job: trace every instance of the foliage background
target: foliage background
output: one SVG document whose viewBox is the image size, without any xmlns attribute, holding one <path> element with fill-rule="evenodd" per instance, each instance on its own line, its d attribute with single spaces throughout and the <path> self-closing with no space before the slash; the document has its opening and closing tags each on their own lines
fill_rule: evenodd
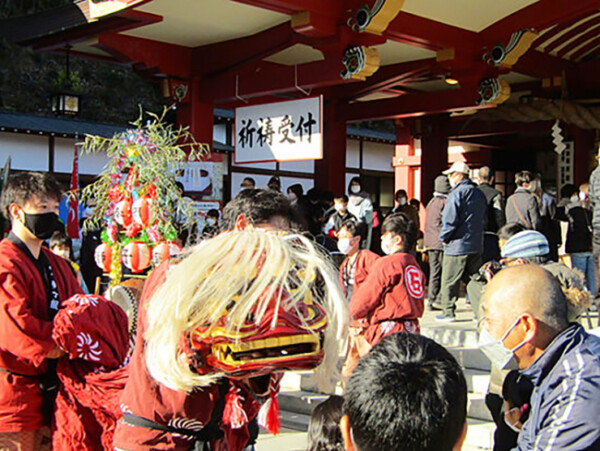
<svg viewBox="0 0 600 451">
<path fill-rule="evenodd" d="M 127 124 L 138 115 L 140 106 L 146 111 L 160 111 L 168 102 L 161 96 L 159 83 L 139 77 L 130 67 L 87 59 L 71 55 L 70 62 L 70 71 L 78 75 L 83 93 L 79 119 L 116 124 Z M 61 71 L 65 70 L 65 53 L 40 53 L 0 40 L 0 110 L 42 115 L 51 115 L 49 97 L 55 88 Z M 0 0 L 0 20 L 39 12 L 72 3 L 72 0 Z"/>
</svg>

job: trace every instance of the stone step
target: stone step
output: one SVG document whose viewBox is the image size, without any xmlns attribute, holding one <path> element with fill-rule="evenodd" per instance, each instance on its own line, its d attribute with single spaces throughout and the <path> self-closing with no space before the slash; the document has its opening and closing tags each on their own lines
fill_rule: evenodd
<svg viewBox="0 0 600 451">
<path fill-rule="evenodd" d="M 484 371 L 480 370 L 467 368 L 462 370 L 464 374 L 467 382 L 468 392 L 473 393 L 485 394 L 488 390 L 490 379 L 490 374 L 488 371 Z"/>
<path fill-rule="evenodd" d="M 485 394 L 477 393 L 468 393 L 467 414 L 467 418 L 474 419 L 489 422 L 493 421 L 492 417 L 485 403 Z"/>
<path fill-rule="evenodd" d="M 491 369 L 491 362 L 483 353 L 480 349 L 473 347 L 447 347 L 448 351 L 452 354 L 463 369 L 474 369 L 489 372 Z"/>
<path fill-rule="evenodd" d="M 310 415 L 314 407 L 327 399 L 330 395 L 326 394 L 320 394 L 312 392 L 298 391 L 280 391 L 278 398 L 280 409 L 284 411 L 299 413 L 307 415 Z"/>
<path fill-rule="evenodd" d="M 291 429 L 291 430 L 304 432 L 308 431 L 308 427 L 310 422 L 310 415 L 282 410 L 280 413 L 281 424 L 283 428 Z"/>
<path fill-rule="evenodd" d="M 476 327 L 475 322 L 471 321 L 467 326 L 459 322 L 455 323 L 440 325 L 431 325 L 421 327 L 421 334 L 434 340 L 438 343 L 446 347 L 477 347 L 478 343 L 478 333 Z"/>
<path fill-rule="evenodd" d="M 468 419 L 468 424 L 467 435 L 462 450 L 467 450 L 471 449 L 476 450 L 493 450 L 493 436 L 495 428 L 495 424 L 492 422 L 486 422 L 478 420 Z"/>
</svg>

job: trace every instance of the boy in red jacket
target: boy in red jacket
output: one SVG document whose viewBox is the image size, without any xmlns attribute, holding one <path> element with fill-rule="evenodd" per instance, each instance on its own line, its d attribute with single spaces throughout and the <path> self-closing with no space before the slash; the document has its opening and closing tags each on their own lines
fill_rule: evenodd
<svg viewBox="0 0 600 451">
<path fill-rule="evenodd" d="M 42 246 L 43 241 L 51 237 L 53 232 L 63 225 L 58 220 L 57 212 L 61 194 L 60 186 L 51 175 L 39 173 L 21 173 L 10 179 L 2 194 L 2 211 L 11 221 L 11 231 L 7 238 L 0 242 L 0 449 L 39 450 L 50 449 L 49 417 L 54 401 L 56 379 L 55 360 L 63 354 L 52 339 L 53 318 L 64 300 L 82 291 L 67 262 Z"/>
<path fill-rule="evenodd" d="M 350 315 L 353 320 L 365 318 L 370 323 L 365 333 L 365 339 L 371 347 L 380 341 L 386 335 L 404 331 L 416 333 L 420 332 L 418 319 L 422 316 L 424 309 L 424 295 L 425 277 L 414 256 L 409 253 L 416 239 L 417 231 L 415 224 L 403 213 L 394 213 L 386 218 L 382 227 L 382 249 L 387 255 L 373 264 L 365 281 L 354 294 L 349 305 Z"/>
<path fill-rule="evenodd" d="M 365 249 L 360 249 L 360 242 L 366 238 L 366 225 L 351 219 L 343 222 L 337 233 L 338 239 L 338 249 L 347 256 L 340 265 L 339 278 L 343 293 L 348 302 L 365 280 L 374 263 L 380 258 L 377 254 Z M 351 322 L 349 326 L 348 348 L 342 369 L 342 376 L 349 377 L 362 354 L 360 349 L 364 342 L 363 334 L 368 326 L 366 319 L 362 318 Z"/>
</svg>

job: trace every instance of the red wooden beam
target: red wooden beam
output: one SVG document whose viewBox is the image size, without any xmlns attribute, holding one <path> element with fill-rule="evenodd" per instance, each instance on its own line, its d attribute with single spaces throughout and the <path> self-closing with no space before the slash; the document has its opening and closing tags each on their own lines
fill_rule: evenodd
<svg viewBox="0 0 600 451">
<path fill-rule="evenodd" d="M 597 37 L 600 30 L 600 17 L 599 17 L 595 26 L 590 26 L 588 30 L 584 32 L 578 37 L 567 44 L 557 52 L 556 56 L 562 58 L 568 53 L 577 48 L 581 46 L 585 43 L 593 40 L 593 38 Z"/>
<path fill-rule="evenodd" d="M 149 68 L 158 68 L 161 73 L 170 76 L 185 78 L 190 78 L 191 72 L 192 48 L 146 39 L 125 35 L 108 33 L 98 36 L 98 47 L 124 62 L 128 60 L 132 63 L 142 63 Z"/>
<path fill-rule="evenodd" d="M 544 48 L 544 51 L 548 53 L 552 52 L 559 47 L 559 46 L 568 42 L 566 45 L 557 52 L 557 56 L 561 57 L 570 50 L 581 44 L 591 37 L 590 34 L 597 34 L 598 24 L 600 24 L 600 16 L 597 16 L 586 21 L 570 30 Z"/>
<path fill-rule="evenodd" d="M 260 97 L 290 93 L 296 93 L 302 95 L 295 85 L 295 79 L 294 66 L 288 66 L 266 62 L 262 62 L 250 70 L 245 70 L 237 74 L 237 96 L 247 100 L 254 99 Z M 341 58 L 328 58 L 324 61 L 309 63 L 297 66 L 297 78 L 298 86 L 305 90 L 311 90 L 349 82 L 340 78 L 340 73 L 342 69 Z M 201 89 L 218 102 L 229 102 L 239 100 L 236 96 L 236 76 L 231 76 L 207 79 L 202 81 Z"/>
<path fill-rule="evenodd" d="M 334 89 L 332 94 L 339 99 L 355 99 L 375 92 L 384 90 L 401 84 L 420 74 L 430 72 L 431 68 L 436 65 L 436 60 L 433 58 L 385 66 L 381 67 L 376 73 L 365 81 L 361 82 L 353 83 Z"/>
<path fill-rule="evenodd" d="M 581 58 L 585 57 L 589 53 L 600 46 L 600 38 L 597 38 L 590 41 L 590 42 L 579 49 L 570 56 L 571 61 L 577 61 Z"/>
<path fill-rule="evenodd" d="M 476 106 L 478 98 L 477 87 L 472 84 L 459 89 L 440 92 L 432 92 L 401 96 L 397 98 L 371 101 L 367 102 L 355 102 L 346 106 L 341 113 L 341 119 L 351 122 L 365 120 L 371 120 L 407 117 L 469 109 L 484 108 L 488 106 Z"/>
<path fill-rule="evenodd" d="M 479 41 L 477 34 L 473 32 L 401 11 L 398 15 L 390 24 L 384 35 L 392 40 L 435 51 L 446 48 L 472 48 L 476 46 Z"/>
<path fill-rule="evenodd" d="M 538 78 L 543 78 L 561 75 L 563 71 L 569 72 L 575 70 L 575 65 L 571 62 L 547 54 L 533 49 L 531 49 L 522 56 L 512 68 L 516 72 L 532 76 Z"/>
<path fill-rule="evenodd" d="M 532 28 L 538 30 L 543 30 L 553 25 L 576 18 L 595 11 L 600 7 L 600 0 L 540 0 L 519 10 L 499 21 L 489 26 L 480 33 L 482 40 L 488 45 L 493 45 L 497 43 L 507 41 L 514 32 L 524 29 Z"/>
<path fill-rule="evenodd" d="M 291 28 L 290 23 L 287 22 L 258 33 L 254 35 L 213 44 L 196 48 L 193 52 L 193 72 L 204 77 L 213 77 L 222 76 L 254 62 L 259 61 L 291 46 L 297 42 L 297 36 Z"/>
</svg>

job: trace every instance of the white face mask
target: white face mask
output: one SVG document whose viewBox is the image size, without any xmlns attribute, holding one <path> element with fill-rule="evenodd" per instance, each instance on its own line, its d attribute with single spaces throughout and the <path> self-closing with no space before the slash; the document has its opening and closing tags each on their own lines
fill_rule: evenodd
<svg viewBox="0 0 600 451">
<path fill-rule="evenodd" d="M 53 253 L 65 259 L 69 259 L 70 254 L 69 251 L 55 250 Z"/>
<path fill-rule="evenodd" d="M 393 242 L 393 237 L 392 239 L 386 238 L 382 238 L 381 243 L 381 248 L 383 252 L 387 255 L 389 255 L 395 252 L 395 248 L 396 246 Z"/>
<path fill-rule="evenodd" d="M 351 239 L 347 238 L 343 238 L 339 239 L 337 244 L 338 250 L 342 253 L 346 255 L 350 252 L 352 248 Z"/>
<path fill-rule="evenodd" d="M 456 180 L 453 176 L 449 176 L 448 178 L 451 188 L 454 188 L 457 184 Z"/>
<path fill-rule="evenodd" d="M 350 189 L 352 193 L 356 194 L 360 192 L 361 190 L 361 189 L 360 185 L 352 185 Z"/>
<path fill-rule="evenodd" d="M 336 211 L 341 212 L 346 211 L 346 207 L 342 204 L 335 204 L 334 207 Z"/>
<path fill-rule="evenodd" d="M 207 218 L 206 221 L 207 225 L 210 226 L 214 226 L 216 222 L 216 220 L 212 218 Z"/>
<path fill-rule="evenodd" d="M 403 197 L 398 200 L 399 205 L 401 205 L 402 206 L 407 204 L 407 199 Z"/>
<path fill-rule="evenodd" d="M 511 350 L 506 347 L 503 342 L 520 321 L 523 318 L 519 317 L 510 327 L 501 339 L 496 339 L 490 334 L 485 325 L 482 327 L 478 341 L 478 345 L 481 350 L 498 369 L 505 369 L 513 357 L 515 352 L 528 342 L 524 341 Z"/>
<path fill-rule="evenodd" d="M 295 193 L 291 192 L 289 192 L 288 195 L 289 200 L 293 203 L 294 202 L 297 200 L 297 197 Z"/>
<path fill-rule="evenodd" d="M 570 199 L 571 202 L 577 202 L 579 200 L 579 196 L 577 194 L 573 194 Z"/>
</svg>

